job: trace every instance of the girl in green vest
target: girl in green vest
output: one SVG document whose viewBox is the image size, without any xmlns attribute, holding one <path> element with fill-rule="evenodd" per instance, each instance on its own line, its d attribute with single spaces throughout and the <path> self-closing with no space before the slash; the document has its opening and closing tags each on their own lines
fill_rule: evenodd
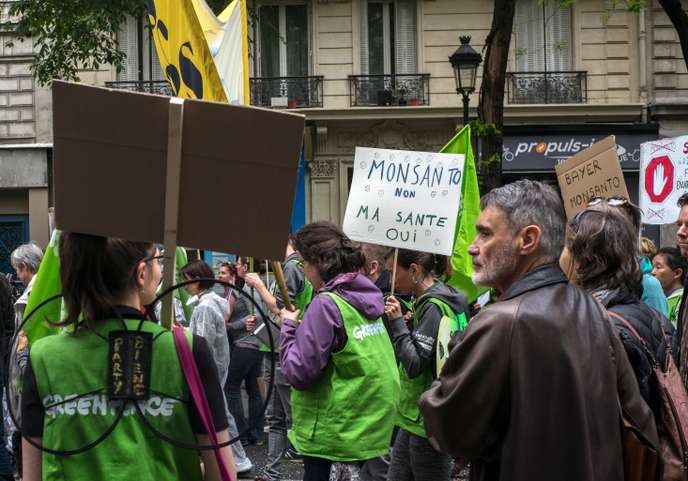
<svg viewBox="0 0 688 481">
<path fill-rule="evenodd" d="M 336 225 L 328 222 L 318 222 L 304 226 L 295 235 L 295 248 L 302 254 L 304 273 L 314 287 L 315 295 L 299 323 L 299 311 L 291 312 L 283 309 L 280 344 L 280 361 L 284 377 L 294 388 L 291 395 L 292 411 L 292 426 L 287 436 L 304 460 L 304 481 L 329 481 L 332 462 L 358 463 L 388 453 L 399 391 L 399 378 L 392 346 L 381 319 L 384 308 L 382 294 L 369 279 L 359 272 L 365 262 L 363 254 Z"/>
<path fill-rule="evenodd" d="M 143 424 L 141 415 L 160 432 L 184 443 L 210 444 L 209 440 L 186 386 L 171 333 L 142 316 L 143 306 L 153 302 L 161 276 L 160 254 L 154 244 L 64 232 L 60 247 L 61 279 L 67 316 L 61 323 L 69 333 L 43 337 L 32 346 L 24 380 L 22 403 L 22 433 L 46 448 L 59 451 L 78 450 L 96 441 L 119 419 L 112 432 L 99 443 L 79 454 L 63 456 L 42 452 L 27 441 L 23 441 L 23 481 L 55 480 L 86 481 L 99 479 L 148 481 L 173 479 L 194 480 L 219 480 L 220 476 L 213 451 L 201 451 L 205 475 L 202 470 L 198 450 L 182 448 L 162 440 Z M 150 397 L 138 402 L 140 414 L 131 402 L 113 401 L 108 396 L 108 371 L 116 365 L 109 362 L 109 336 L 111 332 L 125 330 L 149 333 L 153 339 L 150 375 Z M 207 344 L 202 338 L 188 335 L 201 376 L 220 441 L 228 440 L 224 402 L 215 364 Z M 236 473 L 231 449 L 227 446 L 221 451 L 234 478 Z"/>
<path fill-rule="evenodd" d="M 437 375 L 438 349 L 444 349 L 438 343 L 439 330 L 450 320 L 461 318 L 465 321 L 468 315 L 468 305 L 466 296 L 437 280 L 436 276 L 444 273 L 446 269 L 446 257 L 417 251 L 399 249 L 396 271 L 396 290 L 414 297 L 413 314 L 403 317 L 400 302 L 392 296 L 388 297 L 385 304 L 386 324 L 398 360 L 401 383 L 401 395 L 395 423 L 400 428 L 393 447 L 388 479 L 396 481 L 449 481 L 452 458 L 435 450 L 428 442 L 418 404 L 420 396 L 428 388 Z"/>
</svg>

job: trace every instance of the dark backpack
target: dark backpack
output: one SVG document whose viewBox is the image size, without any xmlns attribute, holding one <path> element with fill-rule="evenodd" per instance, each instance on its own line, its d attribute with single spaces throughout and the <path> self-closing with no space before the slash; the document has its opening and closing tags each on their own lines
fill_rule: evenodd
<svg viewBox="0 0 688 481">
<path fill-rule="evenodd" d="M 624 324 L 628 329 L 639 341 L 652 366 L 656 384 L 659 390 L 661 400 L 659 417 L 656 421 L 660 444 L 660 452 L 663 463 L 663 481 L 669 481 L 688 480 L 688 395 L 678 370 L 671 355 L 666 356 L 665 366 L 661 366 L 645 341 L 627 319 L 615 312 L 608 311 L 609 315 Z M 670 346 L 665 336 L 664 340 L 668 351 L 670 352 Z"/>
</svg>

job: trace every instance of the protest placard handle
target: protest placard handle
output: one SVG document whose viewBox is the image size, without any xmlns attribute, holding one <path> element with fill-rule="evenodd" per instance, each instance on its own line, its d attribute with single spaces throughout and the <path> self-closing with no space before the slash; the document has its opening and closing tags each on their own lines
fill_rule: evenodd
<svg viewBox="0 0 688 481">
<path fill-rule="evenodd" d="M 295 309 L 289 297 L 288 291 L 285 280 L 281 264 L 279 261 L 271 261 L 276 280 L 285 308 L 289 311 L 294 311 Z"/>
<path fill-rule="evenodd" d="M 173 286 L 175 279 L 175 255 L 177 244 L 179 209 L 179 199 L 181 171 L 183 115 L 183 99 L 172 97 L 170 101 L 169 108 L 167 156 L 164 225 L 164 239 L 165 251 L 164 255 L 163 290 Z M 162 301 L 161 317 L 160 321 L 163 327 L 170 329 L 172 322 L 172 315 L 173 295 L 168 295 Z"/>
<path fill-rule="evenodd" d="M 393 263 L 391 281 L 391 289 L 390 296 L 394 296 L 395 287 L 396 279 L 396 274 L 398 258 L 398 252 L 399 252 L 398 248 L 395 248 L 394 252 Z"/>
<path fill-rule="evenodd" d="M 254 271 L 254 260 L 253 256 L 248 258 L 249 264 L 248 269 L 252 274 Z M 250 315 L 254 317 L 255 311 L 254 304 L 252 301 L 250 304 Z M 254 297 L 254 289 L 252 286 L 250 290 L 251 295 L 251 299 L 255 298 Z"/>
</svg>

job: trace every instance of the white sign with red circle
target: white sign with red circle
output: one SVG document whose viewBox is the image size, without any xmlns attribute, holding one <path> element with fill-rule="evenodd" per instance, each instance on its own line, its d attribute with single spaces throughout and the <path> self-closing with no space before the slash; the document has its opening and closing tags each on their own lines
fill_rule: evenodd
<svg viewBox="0 0 688 481">
<path fill-rule="evenodd" d="M 683 193 L 688 192 L 688 135 L 679 137 L 663 139 L 647 142 L 641 144 L 639 203 L 643 213 L 643 222 L 647 224 L 665 224 L 674 223 L 677 219 L 679 210 L 677 204 L 678 199 Z"/>
</svg>

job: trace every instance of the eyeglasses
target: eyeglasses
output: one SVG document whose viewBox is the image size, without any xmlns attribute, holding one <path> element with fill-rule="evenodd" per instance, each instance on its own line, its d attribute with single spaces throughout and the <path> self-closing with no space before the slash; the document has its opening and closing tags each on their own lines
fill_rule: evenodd
<svg viewBox="0 0 688 481">
<path fill-rule="evenodd" d="M 143 262 L 147 263 L 151 261 L 156 260 L 160 268 L 163 268 L 163 262 L 164 256 L 165 255 L 161 254 L 159 255 L 150 257 L 146 257 L 140 261 Z"/>
<path fill-rule="evenodd" d="M 583 218 L 586 214 L 591 213 L 595 213 L 600 215 L 604 214 L 600 211 L 591 209 L 585 209 L 574 216 L 574 218 L 569 221 L 568 226 L 572 231 L 572 232 L 577 234 L 581 222 Z"/>
<path fill-rule="evenodd" d="M 611 196 L 609 197 L 591 197 L 588 203 L 588 207 L 594 206 L 604 202 L 611 206 L 616 207 L 622 206 L 627 204 L 630 202 L 625 197 L 619 196 Z"/>
</svg>

